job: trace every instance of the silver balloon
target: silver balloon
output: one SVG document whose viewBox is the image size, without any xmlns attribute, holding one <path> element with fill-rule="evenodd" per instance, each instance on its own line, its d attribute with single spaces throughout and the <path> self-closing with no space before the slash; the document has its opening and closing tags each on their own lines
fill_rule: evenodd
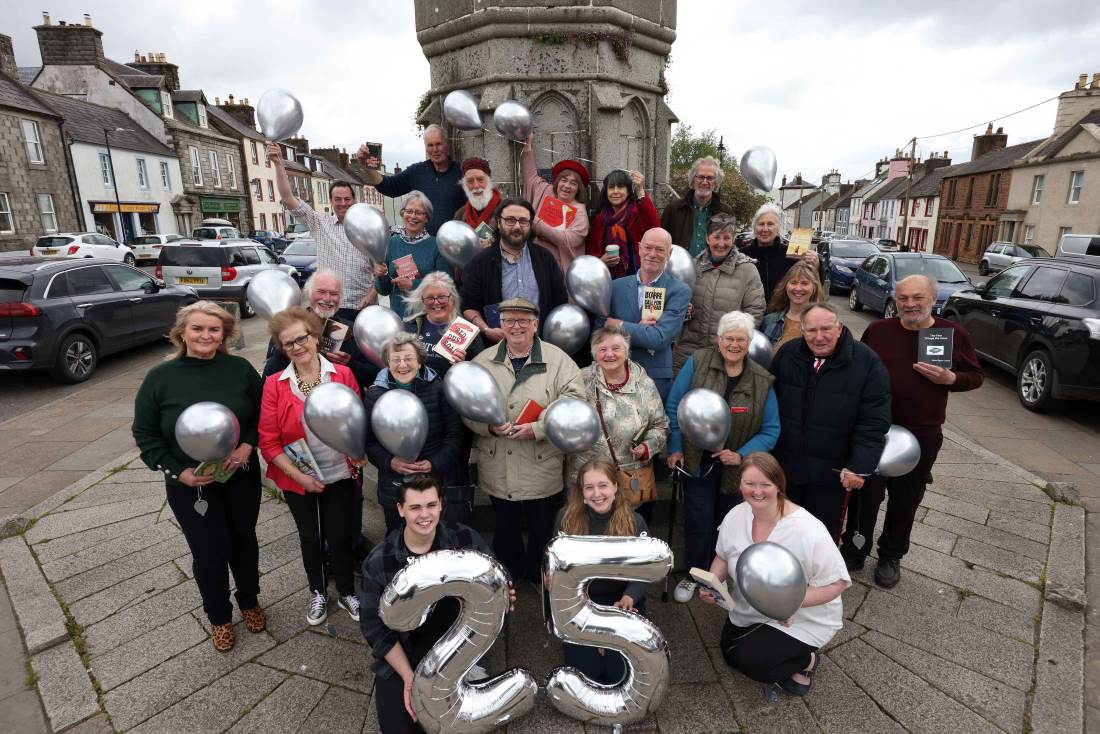
<svg viewBox="0 0 1100 734">
<path fill-rule="evenodd" d="M 558 398 L 545 410 L 544 427 L 546 438 L 563 453 L 576 453 L 586 451 L 594 445 L 601 435 L 600 426 L 596 412 L 592 406 L 580 400 L 572 398 Z"/>
<path fill-rule="evenodd" d="M 921 448 L 915 436 L 908 429 L 895 424 L 890 427 L 886 435 L 886 443 L 875 473 L 888 478 L 904 476 L 915 469 L 921 458 Z"/>
<path fill-rule="evenodd" d="M 667 543 L 655 537 L 581 536 L 558 535 L 547 547 L 545 554 L 550 613 L 547 625 L 551 633 L 570 643 L 617 651 L 626 658 L 626 675 L 620 683 L 610 686 L 594 683 L 575 667 L 563 666 L 552 671 L 545 684 L 552 705 L 564 714 L 583 721 L 609 726 L 630 724 L 639 721 L 658 709 L 668 688 L 670 668 L 669 645 L 658 627 L 641 615 L 594 603 L 587 596 L 587 584 L 593 579 L 653 582 L 661 580 L 672 570 L 673 554 Z"/>
<path fill-rule="evenodd" d="M 398 334 L 404 332 L 404 325 L 400 317 L 393 311 L 385 307 L 377 305 L 371 305 L 359 312 L 353 324 L 353 336 L 362 353 L 376 366 L 385 367 L 381 356 L 383 347 Z"/>
<path fill-rule="evenodd" d="M 785 547 L 774 542 L 764 541 L 749 546 L 739 555 L 735 568 L 737 588 L 752 607 L 761 614 L 775 620 L 786 620 L 792 617 L 800 608 L 805 597 L 807 584 L 802 565 L 794 554 Z"/>
<path fill-rule="evenodd" d="M 498 105 L 494 112 L 493 124 L 496 130 L 508 139 L 518 142 L 525 142 L 532 129 L 533 121 L 532 114 L 526 106 L 516 100 L 508 100 Z"/>
<path fill-rule="evenodd" d="M 203 401 L 191 405 L 180 414 L 175 423 L 174 432 L 176 440 L 182 450 L 193 459 L 200 462 L 219 461 L 225 458 L 240 444 L 240 426 L 236 415 L 222 404 L 210 401 Z"/>
<path fill-rule="evenodd" d="M 420 399 L 411 392 L 396 388 L 388 391 L 377 400 L 371 414 L 371 429 L 385 449 L 395 456 L 410 462 L 417 460 L 426 440 L 428 431 L 428 418 L 426 410 Z"/>
<path fill-rule="evenodd" d="M 299 286 L 286 272 L 276 269 L 268 269 L 257 273 L 248 283 L 246 293 L 249 304 L 262 319 L 269 320 L 277 313 L 293 306 L 300 305 L 302 296 Z"/>
<path fill-rule="evenodd" d="M 423 625 L 436 602 L 447 597 L 457 598 L 461 606 L 457 620 L 421 660 L 415 672 L 412 694 L 412 704 L 421 727 L 431 734 L 438 732 L 477 733 L 490 731 L 522 716 L 534 707 L 538 685 L 529 671 L 515 668 L 473 685 L 466 681 L 470 668 L 488 652 L 502 630 L 505 615 L 510 606 L 508 574 L 498 561 L 482 553 L 471 550 L 439 550 L 412 559 L 396 573 L 380 598 L 379 617 L 385 626 L 398 631 L 411 631 Z"/>
<path fill-rule="evenodd" d="M 695 284 L 697 275 L 694 260 L 686 249 L 678 245 L 672 245 L 671 255 L 665 266 L 665 270 L 670 273 L 676 278 L 685 284 L 689 289 L 693 289 Z"/>
<path fill-rule="evenodd" d="M 441 255 L 457 268 L 465 268 L 482 248 L 478 237 L 474 230 L 463 221 L 451 220 L 446 222 L 440 227 L 436 236 L 437 247 Z"/>
<path fill-rule="evenodd" d="M 740 172 L 742 176 L 751 186 L 760 191 L 765 192 L 771 191 L 773 186 L 777 169 L 777 164 L 775 154 L 770 148 L 763 146 L 755 146 L 745 152 L 740 163 Z"/>
<path fill-rule="evenodd" d="M 330 382 L 321 385 L 312 390 L 305 400 L 303 417 L 306 425 L 313 434 L 330 448 L 351 458 L 360 459 L 365 458 L 366 412 L 360 396 L 348 386 L 337 382 Z"/>
<path fill-rule="evenodd" d="M 489 371 L 479 364 L 467 361 L 455 363 L 448 369 L 444 377 L 444 394 L 451 406 L 465 419 L 496 426 L 508 422 L 502 394 L 499 387 Z"/>
<path fill-rule="evenodd" d="M 765 369 L 769 369 L 773 356 L 773 345 L 768 337 L 758 330 L 754 330 L 749 347 L 748 357 Z"/>
<path fill-rule="evenodd" d="M 611 289 L 611 274 L 605 263 L 595 256 L 585 255 L 573 260 L 567 269 L 566 282 L 569 293 L 573 300 L 584 309 L 596 315 L 606 317 L 610 315 Z"/>
<path fill-rule="evenodd" d="M 705 388 L 695 388 L 690 390 L 681 398 L 677 410 L 677 418 L 680 429 L 688 441 L 698 448 L 715 452 L 723 449 L 731 427 L 730 409 L 723 397 L 716 392 Z"/>
<path fill-rule="evenodd" d="M 454 127 L 460 130 L 469 131 L 481 129 L 481 121 L 476 98 L 466 90 L 456 90 L 451 92 L 445 97 L 443 105 L 443 113 L 446 120 Z"/>
<path fill-rule="evenodd" d="M 256 107 L 256 114 L 261 132 L 268 141 L 280 141 L 295 135 L 302 127 L 304 117 L 302 107 L 298 99 L 287 90 L 277 88 L 266 91 L 260 98 Z"/>
<path fill-rule="evenodd" d="M 343 226 L 348 239 L 354 247 L 375 263 L 385 263 L 388 251 L 390 229 L 385 217 L 380 210 L 366 203 L 358 203 L 349 208 L 344 217 Z"/>
<path fill-rule="evenodd" d="M 558 306 L 551 311 L 544 321 L 542 330 L 544 339 L 571 355 L 575 353 L 588 342 L 590 331 L 590 324 L 584 310 L 575 305 L 566 303 Z"/>
</svg>

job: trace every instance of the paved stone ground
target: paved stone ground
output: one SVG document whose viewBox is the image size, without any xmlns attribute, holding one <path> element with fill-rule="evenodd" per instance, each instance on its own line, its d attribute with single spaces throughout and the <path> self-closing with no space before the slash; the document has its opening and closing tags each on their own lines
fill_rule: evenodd
<svg viewBox="0 0 1100 734">
<path fill-rule="evenodd" d="M 660 602 L 659 588 L 651 589 L 648 611 L 672 644 L 672 685 L 660 711 L 635 729 L 668 732 L 948 732 L 1071 732 L 1083 729 L 1084 509 L 1053 501 L 1036 486 L 1041 481 L 952 432 L 936 467 L 936 481 L 923 504 L 900 586 L 888 592 L 871 583 L 871 563 L 844 596 L 846 626 L 829 646 L 811 694 L 803 701 L 784 696 L 777 704 L 764 701 L 760 686 L 727 669 L 716 647 L 722 619 L 713 607 Z M 266 496 L 259 517 L 261 600 L 269 615 L 269 631 L 253 636 L 238 625 L 238 646 L 228 655 L 212 650 L 186 546 L 165 503 L 162 482 L 131 456 L 53 495 L 27 514 L 37 520 L 25 533 L 0 541 L 0 561 L 51 730 L 98 731 L 376 731 L 369 652 L 354 622 L 334 608 L 327 625 L 311 629 L 304 621 L 306 593 L 294 526 L 285 504 Z M 484 664 L 491 673 L 522 664 L 541 679 L 561 661 L 560 645 L 545 633 L 536 592 L 521 586 L 516 610 Z M 559 716 L 542 699 L 535 713 L 510 725 L 509 731 L 580 732 L 585 725 Z M 380 509 L 369 501 L 364 515 L 369 538 L 378 539 L 382 526 Z"/>
</svg>

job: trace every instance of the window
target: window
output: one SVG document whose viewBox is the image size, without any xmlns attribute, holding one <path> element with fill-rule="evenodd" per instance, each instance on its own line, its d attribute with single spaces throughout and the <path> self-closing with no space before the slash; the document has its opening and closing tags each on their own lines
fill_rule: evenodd
<svg viewBox="0 0 1100 734">
<path fill-rule="evenodd" d="M 237 189 L 237 179 L 236 175 L 235 164 L 231 154 L 226 154 L 226 169 L 229 188 L 233 189 Z"/>
<path fill-rule="evenodd" d="M 141 291 L 149 288 L 155 283 L 149 276 L 135 269 L 121 265 L 108 265 L 103 268 L 120 291 Z"/>
<path fill-rule="evenodd" d="M 913 199 L 911 209 L 910 216 L 917 216 L 918 206 L 918 199 Z"/>
<path fill-rule="evenodd" d="M 990 280 L 984 294 L 991 296 L 996 296 L 1007 297 L 1012 294 L 1016 286 L 1030 270 L 1030 266 L 1022 266 L 1018 267 L 1010 267 Z"/>
<path fill-rule="evenodd" d="M 111 160 L 107 153 L 100 153 L 99 156 L 101 179 L 103 184 L 108 187 L 112 185 L 111 168 Z"/>
<path fill-rule="evenodd" d="M 989 187 L 987 191 L 986 202 L 986 207 L 992 207 L 996 206 L 999 196 L 999 189 L 1001 177 L 1001 173 L 993 173 L 989 179 Z"/>
<path fill-rule="evenodd" d="M 1033 182 L 1031 198 L 1031 204 L 1036 205 L 1040 204 L 1045 181 L 1045 175 L 1035 175 L 1033 178 Z"/>
<path fill-rule="evenodd" d="M 267 182 L 267 192 L 269 201 L 275 201 L 275 198 L 273 181 L 269 180 Z"/>
<path fill-rule="evenodd" d="M 193 184 L 198 187 L 204 186 L 203 176 L 202 175 L 199 151 L 197 147 L 193 146 L 188 147 Z"/>
<path fill-rule="evenodd" d="M 1060 295 L 1059 301 L 1066 304 L 1078 306 L 1087 305 L 1093 301 L 1095 297 L 1093 279 L 1081 273 L 1069 272 Z"/>
<path fill-rule="evenodd" d="M 1024 229 L 1024 237 L 1023 244 L 1029 244 L 1033 243 L 1034 239 L 1035 231 L 1035 225 L 1025 224 Z"/>
<path fill-rule="evenodd" d="M 262 187 L 260 179 L 253 179 L 252 184 L 252 188 L 254 196 L 257 201 L 263 201 L 263 194 Z"/>
<path fill-rule="evenodd" d="M 159 163 L 162 186 L 166 192 L 172 190 L 170 171 L 169 162 L 163 161 Z"/>
<path fill-rule="evenodd" d="M 101 267 L 96 266 L 78 268 L 67 272 L 69 294 L 74 297 L 101 294 L 114 293 L 114 288 Z"/>
<path fill-rule="evenodd" d="M 948 184 L 947 199 L 947 204 L 952 207 L 955 204 L 957 192 L 957 186 L 958 180 L 953 178 L 949 180 Z"/>
<path fill-rule="evenodd" d="M 38 125 L 36 121 L 30 120 L 22 120 L 22 124 L 28 156 L 30 162 L 40 164 L 45 163 L 43 151 L 40 139 Z"/>
<path fill-rule="evenodd" d="M 41 215 L 43 229 L 48 233 L 58 232 L 58 228 L 53 199 L 51 194 L 38 194 L 37 197 L 38 204 Z"/>
<path fill-rule="evenodd" d="M 279 263 L 278 258 L 265 247 L 256 247 L 259 254 L 261 262 L 267 264 L 278 265 Z"/>
<path fill-rule="evenodd" d="M 12 215 L 10 198 L 7 193 L 0 192 L 0 234 L 10 234 L 14 233 L 14 219 Z"/>
<path fill-rule="evenodd" d="M 925 201 L 924 216 L 932 216 L 933 210 L 933 197 L 927 197 Z"/>
<path fill-rule="evenodd" d="M 1075 204 L 1079 202 L 1083 184 L 1084 170 L 1080 170 L 1071 172 L 1068 204 Z"/>
<path fill-rule="evenodd" d="M 254 247 L 241 247 L 240 250 L 243 255 L 244 263 L 248 265 L 257 265 L 261 263 L 261 260 Z"/>
<path fill-rule="evenodd" d="M 161 98 L 163 113 L 166 118 L 174 118 L 171 96 L 169 92 L 161 89 Z"/>
<path fill-rule="evenodd" d="M 267 221 L 265 213 L 260 213 L 260 221 L 261 229 L 267 230 Z M 274 219 L 274 214 L 273 217 Z"/>
<path fill-rule="evenodd" d="M 199 126 L 203 128 L 207 128 L 208 126 L 207 115 L 205 105 L 200 103 L 196 104 L 198 117 Z"/>
<path fill-rule="evenodd" d="M 966 207 L 971 207 L 973 200 L 973 194 L 976 180 L 975 177 L 970 177 L 968 181 L 967 193 L 966 202 Z"/>
<path fill-rule="evenodd" d="M 219 189 L 222 185 L 220 167 L 217 155 L 215 151 L 208 151 L 208 156 L 211 172 L 212 182 L 212 186 Z"/>
<path fill-rule="evenodd" d="M 141 189 L 148 189 L 149 185 L 148 176 L 145 159 L 136 159 L 138 183 Z"/>
<path fill-rule="evenodd" d="M 1019 291 L 1019 295 L 1024 298 L 1053 302 L 1056 301 L 1066 275 L 1066 271 L 1060 269 L 1048 267 L 1038 267 Z"/>
<path fill-rule="evenodd" d="M 254 164 L 258 164 L 259 160 L 258 155 L 258 150 L 257 145 L 255 141 L 250 141 L 250 145 L 251 159 Z"/>
</svg>

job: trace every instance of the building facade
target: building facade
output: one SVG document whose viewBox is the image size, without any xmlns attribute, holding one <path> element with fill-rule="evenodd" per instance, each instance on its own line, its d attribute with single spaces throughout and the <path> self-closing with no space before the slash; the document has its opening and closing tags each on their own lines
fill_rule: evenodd
<svg viewBox="0 0 1100 734">
<path fill-rule="evenodd" d="M 860 198 L 859 229 L 861 236 L 870 239 L 889 238 L 886 233 L 889 219 L 889 207 L 881 196 L 880 191 L 898 179 L 907 175 L 913 162 L 908 156 L 903 155 L 900 151 L 896 151 L 895 156 L 890 159 L 884 159 L 876 163 L 876 183 L 867 189 Z"/>
<path fill-rule="evenodd" d="M 242 222 L 242 233 L 257 230 L 272 230 L 281 233 L 285 230 L 284 211 L 277 199 L 275 170 L 266 156 L 264 136 L 256 130 L 255 111 L 247 98 L 238 100 L 231 94 L 224 103 L 215 96 L 215 105 L 207 110 L 211 124 L 220 132 L 239 141 L 243 178 L 248 199 L 250 216 L 247 222 Z"/>
</svg>

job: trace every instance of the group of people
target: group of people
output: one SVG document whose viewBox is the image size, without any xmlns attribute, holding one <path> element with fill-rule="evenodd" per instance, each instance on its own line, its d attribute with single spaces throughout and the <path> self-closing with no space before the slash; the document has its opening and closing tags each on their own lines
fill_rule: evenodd
<svg viewBox="0 0 1100 734">
<path fill-rule="evenodd" d="M 377 615 L 381 592 L 409 557 L 440 549 L 488 547 L 470 525 L 476 487 L 489 497 L 494 515 L 491 551 L 515 580 L 541 584 L 543 550 L 554 534 L 636 535 L 647 531 L 657 478 L 674 471 L 683 478 L 685 568 L 709 569 L 724 580 L 747 546 L 766 539 L 786 546 L 802 563 L 809 584 L 803 607 L 789 620 L 769 620 L 739 599 L 720 636 L 728 664 L 759 680 L 805 696 L 822 647 L 843 624 L 840 595 L 871 549 L 852 534 L 872 535 L 879 506 L 889 496 L 874 578 L 884 588 L 898 584 L 913 522 L 940 445 L 948 394 L 979 387 L 984 377 L 965 329 L 932 315 L 936 284 L 925 276 L 910 276 L 897 285 L 898 316 L 873 323 L 858 341 L 824 297 L 815 253 L 789 259 L 779 231 L 779 209 L 767 203 L 753 217 L 754 240 L 735 248 L 736 223 L 720 199 L 721 168 L 712 157 L 694 163 L 690 188 L 659 217 L 638 172 L 611 171 L 592 209 L 583 205 L 590 173 L 579 161 L 560 161 L 547 182 L 537 175 L 530 140 L 522 155 L 524 198 L 501 196 L 484 159 L 450 160 L 444 131 L 432 125 L 423 136 L 428 160 L 372 182 L 385 194 L 405 197 L 386 263 L 371 263 L 348 242 L 341 220 L 355 198 L 350 185 L 334 182 L 334 216 L 318 214 L 294 197 L 276 145 L 269 148 L 284 206 L 311 229 L 318 244 L 318 271 L 305 286 L 305 305 L 278 313 L 268 324 L 271 341 L 263 375 L 225 349 L 238 326 L 218 305 L 203 301 L 181 309 L 170 335 L 178 354 L 150 371 L 137 396 L 133 431 L 146 465 L 164 473 L 169 503 L 193 552 L 195 573 L 217 650 L 233 648 L 229 571 L 248 631 L 262 631 L 256 532 L 262 455 L 269 480 L 282 490 L 298 529 L 309 590 L 306 620 L 321 625 L 328 613 L 329 574 L 337 587 L 337 606 L 358 621 L 376 659 L 378 713 L 383 731 L 417 731 L 410 695 L 415 665 L 456 617 L 457 601 L 441 602 L 418 630 L 402 634 L 386 628 Z M 423 402 L 429 418 L 426 442 L 414 461 L 395 456 L 368 430 L 363 461 L 340 454 L 322 443 L 303 422 L 304 399 L 325 382 L 340 382 L 361 394 L 368 416 L 387 390 L 408 390 Z M 600 257 L 613 274 L 610 315 L 593 318 L 589 350 L 573 356 L 540 337 L 540 319 L 567 300 L 565 269 L 582 253 Z M 481 330 L 458 358 L 484 366 L 500 390 L 508 417 L 498 426 L 462 419 L 444 396 L 443 378 L 453 362 L 432 349 L 460 315 Z M 172 429 L 181 410 L 202 399 L 223 403 L 238 417 L 242 439 L 220 468 L 229 478 L 217 483 L 180 449 Z M 407 328 L 384 347 L 381 367 L 367 360 L 350 337 L 342 345 L 324 343 L 326 320 L 348 323 L 381 292 Z M 590 403 L 599 417 L 600 437 L 588 451 L 565 455 L 547 439 L 541 411 L 566 396 Z M 717 452 L 694 445 L 677 420 L 678 403 L 695 387 L 721 394 L 730 409 L 731 429 Z M 874 475 L 891 422 L 914 431 L 922 448 L 921 464 L 906 476 L 884 480 Z M 485 237 L 483 249 L 460 271 L 440 257 L 433 234 L 449 218 L 463 219 Z M 565 658 L 601 684 L 621 680 L 625 661 L 615 652 L 566 645 Z M 385 517 L 386 537 L 369 552 L 362 535 L 362 466 L 368 461 L 377 471 L 376 497 Z M 951 368 L 916 363 L 918 332 L 930 326 L 955 330 Z M 644 614 L 645 585 L 608 581 L 588 591 L 595 601 Z M 697 277 L 691 289 L 665 271 L 674 239 L 692 252 Z M 550 195 L 578 209 L 568 225 L 549 226 L 536 214 Z M 775 345 L 769 369 L 747 356 L 757 329 Z M 675 588 L 676 601 L 689 602 L 699 588 L 688 575 Z M 644 309 L 644 295 L 663 288 L 662 308 Z M 864 493 L 855 513 L 846 513 L 852 491 Z M 313 458 L 310 468 L 299 460 L 304 447 Z"/>
</svg>

